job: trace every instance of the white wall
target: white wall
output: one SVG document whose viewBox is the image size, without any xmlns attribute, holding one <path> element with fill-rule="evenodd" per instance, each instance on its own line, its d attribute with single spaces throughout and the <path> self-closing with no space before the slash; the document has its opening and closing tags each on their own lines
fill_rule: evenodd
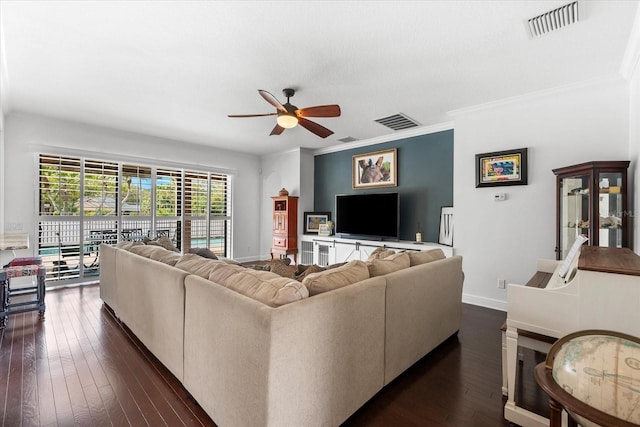
<svg viewBox="0 0 640 427">
<path fill-rule="evenodd" d="M 629 90 L 627 81 L 621 78 L 602 81 L 556 92 L 541 93 L 517 100 L 506 101 L 488 108 L 457 112 L 455 121 L 454 160 L 455 252 L 464 257 L 463 265 L 465 273 L 464 302 L 506 310 L 506 290 L 497 288 L 497 279 L 506 279 L 508 283 L 525 283 L 534 272 L 538 258 L 555 259 L 555 176 L 551 169 L 594 160 L 626 160 L 629 154 Z M 523 147 L 529 147 L 528 172 L 528 186 L 475 188 L 475 154 Z M 507 201 L 494 203 L 493 194 L 497 192 L 507 193 Z"/>
<path fill-rule="evenodd" d="M 233 174 L 233 257 L 240 260 L 257 258 L 259 254 L 260 212 L 256 208 L 260 200 L 260 180 L 259 171 L 260 161 L 257 156 L 229 151 L 172 140 L 137 134 L 23 113 L 11 113 L 5 117 L 5 171 L 6 183 L 2 198 L 5 204 L 5 224 L 22 224 L 23 230 L 33 235 L 36 224 L 35 210 L 37 193 L 35 187 L 37 174 L 36 155 L 41 149 L 53 154 L 83 155 L 106 160 L 127 158 L 157 166 L 176 164 L 197 169 L 226 171 Z"/>
<path fill-rule="evenodd" d="M 286 188 L 291 196 L 298 196 L 298 234 L 303 234 L 303 212 L 308 211 L 313 211 L 314 197 L 314 155 L 312 150 L 297 148 L 286 152 L 274 153 L 262 156 L 261 161 L 262 188 L 261 193 L 261 234 L 260 238 L 261 246 L 260 252 L 263 259 L 269 257 L 272 244 L 272 202 L 271 197 L 276 196 L 281 188 Z"/>
<path fill-rule="evenodd" d="M 280 189 L 285 188 L 291 196 L 300 196 L 301 192 L 300 183 L 300 149 L 295 149 L 284 152 L 276 153 L 262 156 L 260 161 L 262 178 L 260 204 L 260 214 L 261 228 L 262 232 L 260 236 L 260 253 L 262 259 L 269 257 L 272 244 L 272 201 L 271 197 L 278 195 Z"/>
<path fill-rule="evenodd" d="M 5 189 L 5 178 L 4 180 L 5 172 L 4 174 L 5 168 L 4 166 L 5 162 L 5 156 L 4 129 L 4 113 L 0 107 L 0 234 L 4 233 L 4 217 L 5 203 L 4 199 Z M 1 100 L 0 103 L 1 106 Z"/>
<path fill-rule="evenodd" d="M 634 71 L 629 82 L 630 104 L 629 158 L 633 160 L 632 176 L 629 177 L 635 188 L 633 203 L 628 207 L 632 210 L 633 232 L 633 246 L 636 253 L 640 253 L 640 218 L 637 216 L 640 211 L 640 198 L 637 191 L 640 190 L 640 173 L 638 166 L 640 162 L 640 63 L 636 63 Z M 640 17 L 640 9 L 638 14 Z"/>
</svg>

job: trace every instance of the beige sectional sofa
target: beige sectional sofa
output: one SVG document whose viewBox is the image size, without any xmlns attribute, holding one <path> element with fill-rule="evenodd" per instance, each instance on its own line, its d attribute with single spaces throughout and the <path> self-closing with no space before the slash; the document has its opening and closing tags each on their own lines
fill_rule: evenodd
<svg viewBox="0 0 640 427">
<path fill-rule="evenodd" d="M 209 280 L 201 266 L 196 274 L 178 268 L 185 263 L 181 254 L 161 254 L 159 250 L 149 257 L 104 245 L 101 249 L 101 298 L 142 342 L 179 380 L 219 426 L 335 426 L 344 421 L 383 387 L 438 345 L 459 330 L 461 321 L 462 257 L 454 256 L 404 268 L 311 296 L 294 284 L 277 280 L 271 276 L 247 272 L 272 288 L 273 298 L 266 302 L 258 297 L 228 283 L 222 284 Z M 219 273 L 229 269 L 219 261 L 203 260 L 220 278 L 228 277 L 237 285 L 242 267 L 232 266 L 234 276 Z M 357 261 L 333 273 L 333 284 L 347 277 Z M 310 275 L 304 279 L 322 288 L 321 280 L 329 271 Z M 272 303 L 278 292 L 283 292 L 294 301 L 280 305 Z M 384 273 L 390 264 L 381 263 L 376 266 L 378 273 Z M 251 293 L 257 289 L 253 278 Z"/>
</svg>

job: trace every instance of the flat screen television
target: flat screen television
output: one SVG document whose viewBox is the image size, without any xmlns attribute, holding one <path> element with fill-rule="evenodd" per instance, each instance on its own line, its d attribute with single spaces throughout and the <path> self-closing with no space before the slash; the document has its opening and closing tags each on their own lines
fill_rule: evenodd
<svg viewBox="0 0 640 427">
<path fill-rule="evenodd" d="M 339 237 L 352 238 L 366 238 L 378 240 L 399 240 L 399 193 L 371 193 L 367 194 L 336 195 L 336 207 L 335 232 Z"/>
</svg>

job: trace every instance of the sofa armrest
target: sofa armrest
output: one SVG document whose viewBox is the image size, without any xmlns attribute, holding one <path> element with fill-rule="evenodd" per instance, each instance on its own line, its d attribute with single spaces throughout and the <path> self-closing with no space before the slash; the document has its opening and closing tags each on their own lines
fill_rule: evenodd
<svg viewBox="0 0 640 427">
<path fill-rule="evenodd" d="M 100 297 L 114 312 L 118 317 L 117 286 L 116 273 L 117 269 L 116 262 L 116 252 L 121 250 L 103 243 L 99 246 L 100 277 Z"/>
<path fill-rule="evenodd" d="M 120 318 L 147 348 L 181 381 L 183 380 L 184 304 L 184 281 L 187 273 L 163 263 L 140 256 L 125 250 L 118 250 L 116 254 L 119 314 Z"/>
<path fill-rule="evenodd" d="M 462 288 L 463 284 L 462 257 L 455 256 L 408 268 L 383 276 L 387 279 L 386 299 L 385 378 L 385 385 L 460 329 L 462 316 Z"/>
</svg>

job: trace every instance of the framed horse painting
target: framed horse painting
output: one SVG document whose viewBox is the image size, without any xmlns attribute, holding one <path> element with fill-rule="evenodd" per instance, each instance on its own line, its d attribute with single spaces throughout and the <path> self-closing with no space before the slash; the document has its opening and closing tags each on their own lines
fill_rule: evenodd
<svg viewBox="0 0 640 427">
<path fill-rule="evenodd" d="M 352 188 L 356 189 L 386 187 L 392 187 L 397 186 L 397 149 L 392 149 L 356 155 L 353 156 L 352 171 Z"/>
</svg>

